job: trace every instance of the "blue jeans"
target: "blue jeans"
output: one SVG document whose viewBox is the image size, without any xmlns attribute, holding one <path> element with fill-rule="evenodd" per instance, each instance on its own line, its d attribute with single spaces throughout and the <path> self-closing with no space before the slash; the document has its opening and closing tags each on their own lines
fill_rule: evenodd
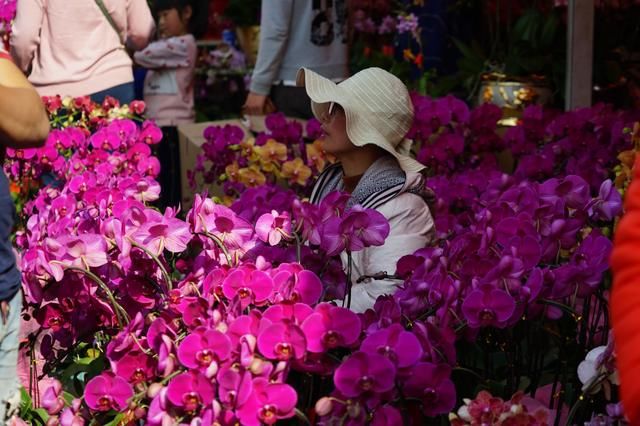
<svg viewBox="0 0 640 426">
<path fill-rule="evenodd" d="M 0 424 L 4 425 L 6 421 L 11 415 L 16 414 L 19 407 L 21 395 L 17 372 L 17 367 L 19 348 L 19 340 L 20 318 L 22 307 L 22 291 L 21 289 L 9 300 L 9 314 L 5 324 L 0 319 Z"/>
<path fill-rule="evenodd" d="M 90 95 L 91 100 L 98 103 L 102 103 L 106 96 L 110 96 L 118 100 L 121 105 L 131 103 L 135 98 L 134 85 L 133 81 L 125 84 L 118 85 Z"/>
</svg>

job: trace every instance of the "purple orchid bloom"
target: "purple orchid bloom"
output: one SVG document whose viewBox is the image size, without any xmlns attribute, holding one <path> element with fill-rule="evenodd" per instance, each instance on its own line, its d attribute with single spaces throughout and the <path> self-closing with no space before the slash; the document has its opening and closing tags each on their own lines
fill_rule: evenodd
<svg viewBox="0 0 640 426">
<path fill-rule="evenodd" d="M 399 425 L 404 424 L 402 416 L 397 409 L 390 405 L 384 405 L 375 409 L 371 422 L 371 426 L 380 426 Z"/>
<path fill-rule="evenodd" d="M 391 360 L 399 369 L 409 367 L 413 365 L 421 359 L 423 352 L 421 344 L 417 337 L 412 333 L 407 331 L 399 324 L 393 324 L 389 327 L 375 332 L 367 337 L 362 343 L 360 350 L 369 353 L 377 353 L 385 356 Z"/>
<path fill-rule="evenodd" d="M 583 210 L 590 198 L 590 189 L 588 184 L 582 177 L 574 175 L 570 175 L 560 179 L 552 178 L 539 185 L 539 192 L 542 199 L 550 201 L 556 200 L 560 200 L 572 209 Z"/>
<path fill-rule="evenodd" d="M 133 390 L 130 384 L 122 377 L 107 373 L 104 373 L 90 380 L 85 387 L 84 396 L 85 401 L 90 408 L 97 411 L 108 411 L 112 409 L 121 410 L 127 406 L 127 400 L 133 396 Z"/>
<path fill-rule="evenodd" d="M 358 351 L 353 354 L 338 367 L 334 374 L 334 382 L 337 390 L 338 390 L 347 397 L 354 398 L 366 393 L 382 393 L 390 391 L 394 386 L 395 382 L 396 370 L 394 365 L 387 357 L 374 353 L 374 354 Z"/>
<path fill-rule="evenodd" d="M 319 353 L 338 347 L 348 347 L 356 342 L 360 335 L 362 326 L 360 320 L 356 314 L 348 309 L 331 305 L 327 303 L 321 303 L 315 307 L 315 312 L 307 317 L 301 325 L 302 330 L 306 336 L 307 348 L 310 352 Z"/>
<path fill-rule="evenodd" d="M 415 397 L 421 400 L 424 413 L 428 416 L 435 416 L 449 412 L 454 408 L 456 400 L 456 392 L 454 384 L 450 379 L 451 371 L 451 367 L 445 364 L 435 364 L 424 362 L 413 367 L 412 372 L 408 379 L 403 386 L 403 390 L 407 396 Z"/>
<path fill-rule="evenodd" d="M 208 405 L 213 401 L 215 389 L 211 381 L 197 371 L 190 371 L 192 372 L 183 373 L 173 378 L 169 383 L 167 390 L 167 397 L 175 406 L 182 407 L 189 412 L 194 412 L 200 407 Z"/>
<path fill-rule="evenodd" d="M 178 358 L 183 365 L 189 368 L 199 369 L 205 371 L 214 363 L 218 364 L 228 359 L 231 353 L 231 342 L 228 336 L 219 331 L 209 329 L 195 332 L 186 336 L 178 348 Z"/>
<path fill-rule="evenodd" d="M 613 184 L 611 180 L 607 179 L 601 184 L 598 197 L 593 200 L 589 203 L 588 212 L 590 216 L 597 220 L 612 221 L 622 210 L 622 198 L 620 194 Z"/>
<path fill-rule="evenodd" d="M 345 250 L 353 252 L 359 251 L 366 247 L 382 245 L 389 233 L 390 228 L 387 220 L 382 214 L 372 209 L 366 209 L 356 206 L 344 214 L 343 218 L 331 218 L 323 224 L 321 241 L 320 245 L 322 249 L 326 251 L 328 256 L 334 256 Z"/>
<path fill-rule="evenodd" d="M 504 328 L 513 315 L 516 305 L 514 299 L 510 296 L 505 291 L 498 289 L 491 285 L 484 285 L 472 291 L 466 297 L 462 305 L 462 311 L 470 327 L 474 328 L 490 326 L 494 326 L 500 328 Z"/>
</svg>

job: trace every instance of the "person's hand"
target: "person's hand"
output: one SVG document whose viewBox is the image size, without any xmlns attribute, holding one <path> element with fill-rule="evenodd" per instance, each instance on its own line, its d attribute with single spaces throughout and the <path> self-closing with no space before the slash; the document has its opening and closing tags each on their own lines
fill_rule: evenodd
<svg viewBox="0 0 640 426">
<path fill-rule="evenodd" d="M 247 115 L 265 115 L 273 111 L 273 105 L 267 95 L 261 95 L 250 91 L 245 102 L 242 108 L 242 112 Z"/>
<path fill-rule="evenodd" d="M 6 300 L 2 300 L 4 301 L 0 301 L 0 313 L 2 320 L 2 324 L 6 326 L 8 319 L 10 312 L 10 305 L 8 301 Z"/>
</svg>

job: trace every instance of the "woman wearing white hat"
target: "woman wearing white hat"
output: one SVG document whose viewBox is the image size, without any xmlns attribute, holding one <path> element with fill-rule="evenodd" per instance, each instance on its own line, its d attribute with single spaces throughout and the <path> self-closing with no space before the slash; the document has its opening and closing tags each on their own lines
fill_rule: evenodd
<svg viewBox="0 0 640 426">
<path fill-rule="evenodd" d="M 351 195 L 348 206 L 359 204 L 366 208 L 376 208 L 390 223 L 390 233 L 383 246 L 367 248 L 352 254 L 352 277 L 351 310 L 362 312 L 373 306 L 378 296 L 394 293 L 401 281 L 387 278 L 357 280 L 361 278 L 395 274 L 397 260 L 428 245 L 432 240 L 435 232 L 433 219 L 426 202 L 427 189 L 420 171 L 426 167 L 409 156 L 410 142 L 403 138 L 411 127 L 414 115 L 413 108 L 406 86 L 395 76 L 379 68 L 368 68 L 337 84 L 303 67 L 298 73 L 297 84 L 306 88 L 315 117 L 320 120 L 325 134 L 323 149 L 337 157 L 339 161 L 321 173 L 311 195 L 311 202 L 318 203 L 329 193 L 336 190 L 348 191 Z M 347 264 L 345 254 L 342 263 Z"/>
</svg>

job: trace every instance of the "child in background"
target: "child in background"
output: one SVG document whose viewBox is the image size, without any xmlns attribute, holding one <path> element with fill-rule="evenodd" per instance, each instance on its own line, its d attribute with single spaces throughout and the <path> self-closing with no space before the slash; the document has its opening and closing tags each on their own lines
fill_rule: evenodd
<svg viewBox="0 0 640 426">
<path fill-rule="evenodd" d="M 194 73 L 197 55 L 196 37 L 206 28 L 207 4 L 205 0 L 155 0 L 154 11 L 157 20 L 158 40 L 152 43 L 144 50 L 136 53 L 134 57 L 136 63 L 148 69 L 144 84 L 144 100 L 147 106 L 147 117 L 156 121 L 163 131 L 163 139 L 159 146 L 158 153 L 161 169 L 159 180 L 162 189 L 159 207 L 177 206 L 181 201 L 180 167 L 177 125 L 195 122 L 194 101 Z"/>
</svg>

